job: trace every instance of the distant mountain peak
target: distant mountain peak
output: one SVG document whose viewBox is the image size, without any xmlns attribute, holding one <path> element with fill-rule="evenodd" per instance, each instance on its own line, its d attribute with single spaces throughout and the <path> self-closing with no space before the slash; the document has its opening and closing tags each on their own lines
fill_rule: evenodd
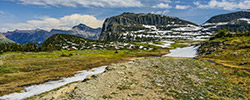
<svg viewBox="0 0 250 100">
<path fill-rule="evenodd" d="M 40 43 L 44 42 L 45 40 L 54 34 L 69 34 L 78 36 L 89 39 L 97 40 L 99 37 L 101 30 L 101 28 L 99 28 L 95 29 L 88 26 L 84 24 L 80 24 L 76 26 L 75 26 L 70 30 L 52 29 L 49 31 L 44 30 L 37 28 L 39 29 L 31 30 L 21 30 L 9 31 L 3 34 L 6 36 L 6 37 L 16 42 L 21 44 L 24 43 L 32 42 L 33 43 L 37 42 Z"/>
<path fill-rule="evenodd" d="M 84 24 L 80 23 L 79 25 L 73 27 L 73 29 L 77 27 L 90 27 Z"/>
<path fill-rule="evenodd" d="M 217 15 L 212 17 L 207 21 L 203 24 L 203 28 L 204 27 L 208 30 L 217 32 L 218 31 L 222 29 L 229 29 L 231 31 L 243 31 L 250 30 L 250 9 L 246 10 L 244 10 L 230 13 Z"/>
<path fill-rule="evenodd" d="M 208 23 L 213 23 L 226 22 L 230 22 L 230 21 L 242 18 L 246 18 L 250 19 L 250 9 L 246 10 L 240 11 L 224 14 L 222 14 L 214 16 L 207 21 L 205 22 Z"/>
<path fill-rule="evenodd" d="M 89 26 L 88 26 L 85 24 L 80 23 L 80 24 L 72 27 L 72 29 L 76 29 L 77 28 L 81 30 L 85 30 L 92 29 L 90 30 L 95 29 L 101 29 L 99 28 L 93 28 Z"/>
</svg>

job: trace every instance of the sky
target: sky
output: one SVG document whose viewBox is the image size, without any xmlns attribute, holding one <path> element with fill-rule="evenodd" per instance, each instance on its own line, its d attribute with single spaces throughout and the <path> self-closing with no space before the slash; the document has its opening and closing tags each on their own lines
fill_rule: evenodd
<svg viewBox="0 0 250 100">
<path fill-rule="evenodd" d="M 57 29 L 69 30 L 74 26 L 82 23 L 94 28 L 102 27 L 103 22 L 106 18 L 121 14 L 124 12 L 141 13 L 147 13 L 162 14 L 168 16 L 176 17 L 193 22 L 197 24 L 201 24 L 206 22 L 210 18 L 215 15 L 250 9 L 250 0 L 0 0 L 0 32 L 12 31 L 17 29 L 22 30 L 42 29 L 46 30 Z"/>
</svg>

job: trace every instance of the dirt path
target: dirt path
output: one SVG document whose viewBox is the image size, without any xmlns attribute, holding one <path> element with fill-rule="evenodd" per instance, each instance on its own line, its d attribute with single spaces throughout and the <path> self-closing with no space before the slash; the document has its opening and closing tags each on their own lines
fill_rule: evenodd
<svg viewBox="0 0 250 100">
<path fill-rule="evenodd" d="M 217 71 L 210 68 L 202 62 L 193 59 L 183 58 L 157 57 L 151 57 L 143 59 L 137 60 L 132 62 L 115 64 L 108 66 L 106 72 L 98 75 L 90 76 L 86 79 L 81 82 L 71 84 L 62 88 L 31 98 L 37 100 L 49 100 L 53 99 L 58 100 L 62 100 L 66 99 L 71 100 L 101 100 L 105 99 L 118 100 L 157 100 L 176 99 L 180 98 L 195 99 L 199 99 L 204 98 L 207 96 L 200 93 L 208 91 L 208 90 L 197 87 L 205 86 L 204 82 L 208 81 L 207 78 L 212 79 L 216 78 Z"/>
</svg>

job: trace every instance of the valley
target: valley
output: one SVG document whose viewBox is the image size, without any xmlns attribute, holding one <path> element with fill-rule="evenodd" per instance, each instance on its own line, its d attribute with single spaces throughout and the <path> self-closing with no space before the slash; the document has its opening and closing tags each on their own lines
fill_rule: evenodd
<svg viewBox="0 0 250 100">
<path fill-rule="evenodd" d="M 103 28 L 92 28 L 84 24 L 75 25 L 69 30 L 53 29 L 49 31 L 40 29 L 34 30 L 18 30 L 5 32 L 0 34 L 0 100 L 18 100 L 22 99 L 33 100 L 100 100 L 116 100 L 120 99 L 129 100 L 143 100 L 147 99 L 152 100 L 169 100 L 176 99 L 180 100 L 201 99 L 221 99 L 225 100 L 236 99 L 250 99 L 250 76 L 249 78 L 250 70 L 250 35 L 249 10 L 235 12 L 214 16 L 204 23 L 200 25 L 176 17 L 172 17 L 158 14 L 130 13 L 127 12 L 104 19 Z"/>
</svg>

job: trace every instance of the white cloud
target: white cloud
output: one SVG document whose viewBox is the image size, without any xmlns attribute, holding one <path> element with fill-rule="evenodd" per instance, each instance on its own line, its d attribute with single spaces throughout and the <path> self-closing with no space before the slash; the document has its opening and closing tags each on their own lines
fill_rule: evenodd
<svg viewBox="0 0 250 100">
<path fill-rule="evenodd" d="M 70 29 L 74 26 L 80 24 L 80 23 L 85 24 L 88 26 L 95 28 L 101 27 L 104 21 L 96 19 L 94 16 L 88 15 L 73 14 L 71 15 L 62 17 L 57 19 L 58 18 L 45 17 L 39 20 L 30 20 L 24 23 L 6 24 L 1 25 L 5 27 L 1 28 L 0 27 L 0 31 L 4 32 L 5 31 L 10 30 L 8 31 L 17 29 L 24 30 L 30 30 L 39 28 L 40 29 L 48 30 L 48 31 L 52 29 L 61 29 L 66 30 Z"/>
<path fill-rule="evenodd" d="M 193 4 L 199 6 L 200 4 L 200 2 L 198 1 L 194 1 Z"/>
<path fill-rule="evenodd" d="M 168 4 L 161 3 L 153 6 L 151 7 L 153 8 L 155 8 L 168 9 L 173 7 Z"/>
<path fill-rule="evenodd" d="M 250 9 L 250 0 L 236 0 L 238 1 L 234 0 L 229 0 L 231 1 L 227 0 L 218 1 L 216 0 L 211 0 L 205 5 L 199 3 L 201 2 L 195 2 L 193 3 L 199 7 L 197 8 L 221 8 L 225 10 L 229 10 L 244 9 Z"/>
<path fill-rule="evenodd" d="M 170 12 L 170 10 L 166 10 L 162 11 L 152 12 L 150 13 L 159 14 L 163 14 L 164 15 Z"/>
<path fill-rule="evenodd" d="M 176 9 L 183 9 L 181 10 L 186 9 L 190 8 L 190 6 L 186 5 L 176 5 Z"/>
<path fill-rule="evenodd" d="M 21 4 L 30 5 L 34 5 L 51 6 L 60 6 L 75 7 L 79 6 L 86 7 L 116 7 L 114 8 L 119 7 L 142 7 L 143 5 L 140 0 L 9 0 L 12 1 L 17 1 L 21 3 Z"/>
<path fill-rule="evenodd" d="M 175 1 L 175 3 L 181 3 L 181 1 Z"/>
</svg>

